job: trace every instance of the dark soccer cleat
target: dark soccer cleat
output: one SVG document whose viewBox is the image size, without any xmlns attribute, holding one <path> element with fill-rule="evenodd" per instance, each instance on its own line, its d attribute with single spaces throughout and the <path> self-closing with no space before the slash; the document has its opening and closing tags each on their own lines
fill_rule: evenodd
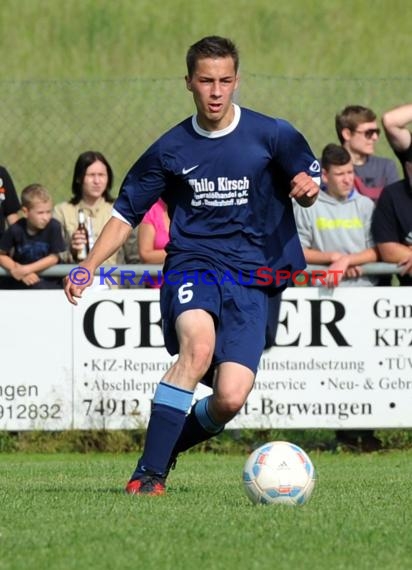
<svg viewBox="0 0 412 570">
<path fill-rule="evenodd" d="M 145 495 L 154 496 L 161 495 L 165 494 L 166 490 L 165 483 L 165 477 L 155 474 L 143 473 L 137 478 L 129 481 L 125 489 L 126 494 L 139 495 Z"/>
</svg>

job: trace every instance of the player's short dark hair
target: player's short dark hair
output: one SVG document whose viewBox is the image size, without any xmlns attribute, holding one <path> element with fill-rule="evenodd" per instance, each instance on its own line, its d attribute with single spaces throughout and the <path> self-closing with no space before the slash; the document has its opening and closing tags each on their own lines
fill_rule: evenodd
<svg viewBox="0 0 412 570">
<path fill-rule="evenodd" d="M 335 116 L 335 127 L 337 135 L 342 145 L 344 141 L 342 134 L 343 129 L 347 128 L 352 131 L 355 131 L 359 125 L 363 123 L 372 122 L 376 120 L 376 114 L 372 109 L 359 105 L 350 105 L 345 107 L 342 111 Z"/>
<path fill-rule="evenodd" d="M 342 166 L 347 164 L 351 161 L 351 157 L 349 153 L 343 146 L 331 143 L 324 147 L 321 158 L 321 165 L 324 170 L 328 171 L 331 166 Z"/>
<path fill-rule="evenodd" d="M 103 154 L 97 151 L 88 150 L 80 154 L 76 161 L 74 168 L 72 184 L 72 192 L 73 196 L 70 201 L 71 204 L 78 204 L 82 198 L 82 190 L 83 182 L 85 177 L 86 171 L 94 162 L 99 161 L 103 163 L 106 167 L 108 176 L 108 182 L 103 197 L 107 202 L 112 202 L 114 201 L 110 194 L 113 183 L 113 172 L 109 163 Z"/>
<path fill-rule="evenodd" d="M 186 57 L 186 61 L 188 76 L 190 78 L 192 77 L 198 60 L 206 58 L 219 58 L 232 57 L 234 64 L 236 74 L 239 66 L 239 53 L 237 47 L 230 39 L 214 35 L 212 36 L 208 36 L 203 38 L 191 46 L 188 51 Z"/>
<path fill-rule="evenodd" d="M 22 206 L 28 209 L 32 208 L 36 202 L 52 202 L 51 195 L 45 187 L 38 183 L 34 183 L 27 186 L 22 190 L 21 195 L 21 200 Z"/>
</svg>

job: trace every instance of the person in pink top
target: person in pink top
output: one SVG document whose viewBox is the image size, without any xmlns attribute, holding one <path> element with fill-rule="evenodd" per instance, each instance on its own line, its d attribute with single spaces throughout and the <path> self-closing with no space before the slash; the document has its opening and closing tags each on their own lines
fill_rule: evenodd
<svg viewBox="0 0 412 570">
<path fill-rule="evenodd" d="M 140 262 L 150 264 L 163 264 L 166 257 L 165 247 L 169 241 L 169 233 L 170 221 L 167 210 L 167 206 L 163 200 L 159 199 L 150 209 L 145 215 L 139 227 L 138 238 L 138 250 Z M 151 287 L 160 288 L 162 283 L 157 277 L 153 277 L 154 286 L 148 282 L 146 286 Z"/>
</svg>

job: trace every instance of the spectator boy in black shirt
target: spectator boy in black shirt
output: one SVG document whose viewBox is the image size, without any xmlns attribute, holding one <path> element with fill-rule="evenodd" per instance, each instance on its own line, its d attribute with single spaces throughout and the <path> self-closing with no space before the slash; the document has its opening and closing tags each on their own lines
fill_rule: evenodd
<svg viewBox="0 0 412 570">
<path fill-rule="evenodd" d="M 0 239 L 0 265 L 8 271 L 10 276 L 0 280 L 0 289 L 48 289 L 61 287 L 61 279 L 40 277 L 39 273 L 59 262 L 59 255 L 65 251 L 66 247 L 63 237 L 60 223 L 52 217 L 52 210 L 53 206 L 51 198 L 47 190 L 39 184 L 31 184 L 22 191 L 21 200 L 24 217 L 8 228 Z"/>
</svg>

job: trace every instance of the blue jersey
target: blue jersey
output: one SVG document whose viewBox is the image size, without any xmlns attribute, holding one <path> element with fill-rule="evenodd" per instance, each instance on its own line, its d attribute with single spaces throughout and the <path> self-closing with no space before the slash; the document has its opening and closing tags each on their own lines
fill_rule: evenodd
<svg viewBox="0 0 412 570">
<path fill-rule="evenodd" d="M 170 218 L 170 239 L 165 270 L 180 270 L 216 267 L 236 275 L 249 276 L 260 268 L 269 267 L 272 271 L 284 268 L 294 271 L 306 267 L 296 228 L 291 201 L 288 195 L 291 189 L 290 182 L 295 175 L 302 171 L 319 178 L 319 165 L 304 137 L 287 121 L 270 117 L 235 105 L 235 117 L 231 125 L 224 130 L 208 132 L 200 128 L 195 117 L 186 119 L 159 138 L 134 165 L 126 176 L 114 206 L 115 211 L 133 226 L 138 224 L 147 210 L 161 196 L 167 204 Z"/>
</svg>

